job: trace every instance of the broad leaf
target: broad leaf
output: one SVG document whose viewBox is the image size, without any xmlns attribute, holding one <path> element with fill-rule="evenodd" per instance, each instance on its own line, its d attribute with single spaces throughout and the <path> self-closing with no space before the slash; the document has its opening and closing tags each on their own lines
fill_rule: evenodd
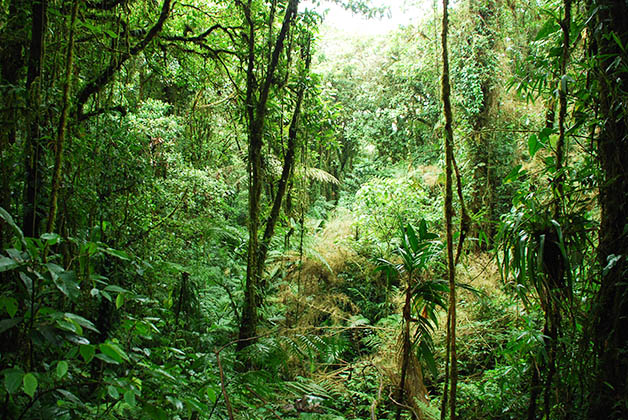
<svg viewBox="0 0 628 420">
<path fill-rule="evenodd" d="M 5 387 L 8 393 L 11 394 L 15 393 L 19 388 L 22 383 L 22 380 L 24 376 L 24 372 L 19 369 L 9 369 L 4 372 L 5 377 L 4 381 Z"/>
<path fill-rule="evenodd" d="M 19 263 L 12 259 L 4 256 L 0 256 L 0 272 L 11 270 L 19 266 Z"/>
<path fill-rule="evenodd" d="M 34 396 L 38 386 L 38 382 L 37 379 L 34 374 L 30 373 L 28 373 L 22 378 L 23 388 L 24 392 L 32 398 Z"/>
<path fill-rule="evenodd" d="M 86 345 L 80 345 L 79 350 L 80 353 L 85 362 L 88 363 L 92 360 L 95 354 L 95 346 L 88 344 L 84 344 Z"/>
<path fill-rule="evenodd" d="M 533 134 L 529 137 L 528 142 L 528 146 L 530 157 L 533 158 L 534 156 L 540 149 L 546 147 L 543 143 L 539 141 L 538 137 L 534 134 Z"/>
<path fill-rule="evenodd" d="M 59 361 L 57 365 L 56 370 L 56 374 L 59 379 L 63 378 L 67 373 L 68 371 L 68 363 L 65 361 Z"/>
<path fill-rule="evenodd" d="M 129 359 L 127 354 L 116 344 L 112 342 L 108 342 L 100 345 L 99 348 L 102 353 L 119 363 L 121 363 L 125 360 L 128 361 Z"/>
<path fill-rule="evenodd" d="M 135 395 L 134 391 L 130 390 L 129 390 L 124 393 L 124 399 L 126 403 L 132 407 L 135 407 L 136 403 Z"/>
</svg>

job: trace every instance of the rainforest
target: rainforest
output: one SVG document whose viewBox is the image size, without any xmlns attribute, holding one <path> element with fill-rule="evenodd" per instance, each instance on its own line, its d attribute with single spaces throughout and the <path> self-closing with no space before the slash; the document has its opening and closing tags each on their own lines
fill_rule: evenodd
<svg viewBox="0 0 628 420">
<path fill-rule="evenodd" d="M 0 419 L 278 420 L 628 419 L 628 2 L 622 0 L 13 0 L 0 0 Z"/>
</svg>

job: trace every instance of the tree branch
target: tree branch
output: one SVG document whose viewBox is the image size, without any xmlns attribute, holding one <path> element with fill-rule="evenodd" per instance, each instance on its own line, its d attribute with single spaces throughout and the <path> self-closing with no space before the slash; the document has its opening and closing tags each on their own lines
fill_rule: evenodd
<svg viewBox="0 0 628 420">
<path fill-rule="evenodd" d="M 168 17 L 171 10 L 171 0 L 164 0 L 159 18 L 153 27 L 149 31 L 144 39 L 139 42 L 127 52 L 124 52 L 118 59 L 114 61 L 97 76 L 83 87 L 77 96 L 77 112 L 79 116 L 79 120 L 83 119 L 83 107 L 91 96 L 101 90 L 106 84 L 110 82 L 113 77 L 127 60 L 142 51 L 157 35 L 162 29 L 164 24 Z"/>
</svg>

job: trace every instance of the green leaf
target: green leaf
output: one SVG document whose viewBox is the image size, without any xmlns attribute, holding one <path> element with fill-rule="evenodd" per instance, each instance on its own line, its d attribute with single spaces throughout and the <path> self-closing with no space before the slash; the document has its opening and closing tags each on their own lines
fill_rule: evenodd
<svg viewBox="0 0 628 420">
<path fill-rule="evenodd" d="M 551 17 L 548 21 L 546 21 L 537 34 L 536 38 L 535 36 L 535 41 L 538 41 L 545 38 L 549 35 L 555 32 L 560 29 L 560 27 L 557 22 L 555 18 Z"/>
<path fill-rule="evenodd" d="M 0 321 L 0 334 L 1 334 L 17 325 L 22 321 L 22 317 L 16 317 L 18 318 L 6 319 Z"/>
<path fill-rule="evenodd" d="M 95 354 L 95 346 L 88 344 L 82 344 L 84 345 L 80 345 L 79 351 L 82 357 L 86 363 L 90 363 L 93 358 Z"/>
<path fill-rule="evenodd" d="M 408 240 L 410 246 L 412 251 L 417 251 L 419 246 L 419 240 L 416 235 L 416 233 L 412 225 L 411 224 L 407 224 L 406 229 L 405 229 Z"/>
<path fill-rule="evenodd" d="M 19 266 L 19 263 L 10 258 L 4 256 L 0 256 L 0 272 L 11 270 Z"/>
<path fill-rule="evenodd" d="M 102 33 L 102 28 L 98 27 L 100 26 L 93 25 L 87 21 L 79 21 L 81 25 L 95 33 Z"/>
<path fill-rule="evenodd" d="M 429 345 L 424 339 L 419 346 L 420 357 L 426 364 L 431 373 L 435 376 L 437 375 L 437 368 L 433 356 L 433 352 Z"/>
<path fill-rule="evenodd" d="M 163 410 L 157 407 L 149 405 L 145 405 L 144 407 L 143 405 L 143 411 L 154 420 L 168 420 L 168 418 L 167 413 Z"/>
<path fill-rule="evenodd" d="M 5 371 L 5 377 L 4 381 L 5 387 L 8 393 L 11 394 L 15 393 L 19 388 L 23 378 L 24 373 L 21 369 L 17 369 L 13 368 L 15 369 L 10 369 Z"/>
<path fill-rule="evenodd" d="M 549 140 L 550 135 L 551 135 L 556 132 L 553 128 L 549 127 L 544 127 L 539 133 L 539 140 L 543 143 L 547 143 Z"/>
<path fill-rule="evenodd" d="M 24 392 L 32 398 L 34 396 L 38 386 L 38 382 L 37 379 L 34 374 L 30 373 L 28 373 L 22 378 L 23 388 Z"/>
<path fill-rule="evenodd" d="M 108 35 L 113 38 L 117 38 L 118 37 L 116 33 L 110 30 L 106 29 L 103 31 Z"/>
<path fill-rule="evenodd" d="M 615 32 L 611 32 L 611 35 L 612 37 L 615 41 L 622 51 L 625 51 L 625 48 L 620 39 Z"/>
<path fill-rule="evenodd" d="M 69 401 L 79 406 L 85 407 L 83 406 L 85 406 L 83 402 L 74 394 L 69 391 L 63 389 L 59 389 L 55 391 L 55 392 L 59 394 L 67 401 Z"/>
<path fill-rule="evenodd" d="M 129 359 L 127 354 L 116 344 L 112 342 L 108 342 L 100 345 L 99 348 L 102 353 L 119 363 L 121 363 L 125 360 L 128 361 Z"/>
<path fill-rule="evenodd" d="M 528 147 L 530 156 L 532 159 L 537 152 L 537 151 L 545 147 L 545 145 L 539 141 L 536 135 L 534 134 L 533 134 L 529 137 L 528 142 Z"/>
<path fill-rule="evenodd" d="M 5 296 L 3 296 L 0 301 L 1 302 L 0 306 L 3 306 L 6 310 L 10 317 L 13 318 L 17 312 L 18 308 L 18 303 L 16 299 L 11 297 Z"/>
<path fill-rule="evenodd" d="M 58 234 L 54 233 L 45 233 L 40 236 L 42 240 L 46 241 L 48 245 L 54 245 L 60 242 L 61 238 Z"/>
<path fill-rule="evenodd" d="M 127 293 L 128 291 L 128 290 L 116 285 L 107 285 L 103 290 L 105 291 L 119 293 Z"/>
<path fill-rule="evenodd" d="M 113 249 L 111 248 L 105 248 L 107 249 L 103 249 L 104 252 L 125 261 L 131 260 L 128 254 L 122 251 Z"/>
<path fill-rule="evenodd" d="M 92 322 L 78 315 L 71 313 L 65 313 L 64 316 L 77 324 L 94 332 L 99 333 L 98 329 L 95 326 Z"/>
<path fill-rule="evenodd" d="M 201 413 L 207 412 L 209 408 L 204 404 L 194 398 L 189 398 L 191 399 L 184 399 L 184 401 L 190 411 L 197 411 Z"/>
<path fill-rule="evenodd" d="M 0 218 L 4 219 L 7 224 L 13 229 L 18 236 L 21 242 L 21 243 L 25 245 L 25 239 L 23 233 L 20 228 L 19 228 L 15 222 L 12 217 L 4 208 L 0 207 Z"/>
<path fill-rule="evenodd" d="M 107 387 L 108 394 L 111 398 L 115 399 L 119 398 L 119 393 L 117 389 L 117 388 L 112 385 L 111 385 Z"/>
<path fill-rule="evenodd" d="M 124 301 L 124 295 L 122 294 L 118 294 L 116 298 L 116 309 L 119 309 L 122 305 L 123 307 Z"/>
<path fill-rule="evenodd" d="M 65 361 L 61 361 L 57 363 L 56 374 L 59 379 L 63 378 L 67 373 L 68 371 L 68 363 Z"/>
<path fill-rule="evenodd" d="M 206 391 L 208 398 L 212 404 L 216 402 L 217 395 L 215 390 L 211 387 L 208 387 Z"/>
<path fill-rule="evenodd" d="M 76 279 L 76 274 L 72 271 L 61 271 L 63 272 L 58 272 L 53 276 L 53 280 L 57 288 L 65 295 L 74 300 L 78 298 L 80 294 L 80 287 Z"/>
<path fill-rule="evenodd" d="M 95 355 L 95 359 L 96 358 L 105 362 L 106 363 L 110 364 L 114 364 L 118 365 L 121 363 L 117 361 L 103 353 L 99 353 Z"/>
<path fill-rule="evenodd" d="M 504 179 L 503 183 L 506 184 L 514 181 L 519 177 L 522 166 L 523 165 L 519 164 L 514 167 Z"/>
<path fill-rule="evenodd" d="M 65 331 L 67 331 L 78 335 L 82 335 L 83 331 L 80 325 L 76 324 L 76 323 L 69 320 L 63 319 L 58 319 L 56 322 L 57 327 Z"/>
<path fill-rule="evenodd" d="M 135 395 L 134 391 L 130 390 L 124 393 L 124 399 L 126 403 L 132 407 L 135 407 L 136 404 Z"/>
</svg>

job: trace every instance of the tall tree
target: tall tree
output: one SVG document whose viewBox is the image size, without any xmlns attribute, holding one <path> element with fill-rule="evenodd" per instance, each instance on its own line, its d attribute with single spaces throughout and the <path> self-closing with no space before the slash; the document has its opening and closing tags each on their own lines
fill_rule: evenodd
<svg viewBox="0 0 628 420">
<path fill-rule="evenodd" d="M 592 28 L 597 46 L 595 69 L 597 77 L 599 109 L 601 123 L 597 137 L 599 159 L 603 175 L 600 187 L 600 202 L 601 212 L 598 259 L 602 269 L 600 286 L 594 311 L 595 317 L 593 331 L 597 362 L 588 418 L 621 419 L 628 418 L 628 356 L 628 329 L 625 324 L 628 317 L 628 230 L 628 172 L 625 165 L 628 160 L 628 112 L 626 108 L 628 85 L 628 56 L 626 50 L 628 43 L 628 4 L 623 0 L 594 0 L 591 5 L 596 17 Z"/>
<path fill-rule="evenodd" d="M 28 133 L 26 139 L 25 155 L 26 159 L 26 179 L 22 228 L 25 236 L 38 236 L 42 217 L 40 206 L 42 197 L 44 148 L 41 130 L 41 104 L 42 72 L 48 3 L 47 0 L 34 0 L 31 4 L 32 21 L 31 26 L 31 35 L 26 86 L 28 98 L 27 102 L 29 113 Z"/>
<path fill-rule="evenodd" d="M 260 86 L 257 85 L 256 76 L 258 72 L 256 56 L 256 24 L 253 14 L 253 0 L 248 0 L 247 4 L 241 3 L 247 27 L 247 31 L 245 35 L 247 41 L 245 110 L 248 133 L 249 199 L 248 209 L 249 213 L 248 228 L 249 236 L 245 295 L 239 332 L 239 338 L 237 349 L 241 350 L 250 345 L 255 336 L 258 322 L 258 309 L 261 303 L 261 293 L 263 269 L 265 261 L 267 244 L 260 244 L 259 238 L 261 198 L 263 182 L 263 173 L 262 150 L 269 96 L 271 88 L 288 33 L 296 16 L 299 0 L 288 0 L 281 28 L 275 41 L 270 59 L 264 71 L 264 75 Z M 274 230 L 273 225 L 269 233 L 271 237 Z M 280 204 L 283 197 L 278 197 Z"/>
<path fill-rule="evenodd" d="M 499 216 L 495 214 L 496 190 L 500 183 L 496 176 L 496 168 L 498 161 L 495 157 L 494 134 L 490 128 L 495 122 L 499 106 L 497 83 L 497 44 L 501 5 L 498 0 L 486 1 L 470 0 L 469 7 L 471 29 L 463 51 L 468 51 L 468 56 L 460 57 L 465 75 L 462 82 L 467 91 L 464 96 L 469 96 L 464 102 L 468 120 L 472 130 L 466 141 L 468 149 L 471 170 L 469 210 L 473 214 L 485 213 L 483 220 L 471 226 L 471 236 L 480 237 L 480 232 L 484 233 L 489 241 L 493 235 L 493 226 L 491 222 Z"/>
<path fill-rule="evenodd" d="M 456 303 L 454 246 L 453 231 L 453 172 L 454 152 L 453 119 L 451 103 L 451 89 L 447 39 L 449 26 L 448 0 L 443 0 L 443 10 L 441 39 L 442 49 L 442 92 L 443 110 L 445 121 L 445 138 L 444 142 L 445 156 L 445 167 L 446 177 L 444 210 L 445 216 L 447 251 L 447 261 L 449 284 L 449 304 L 447 330 L 447 349 L 448 357 L 446 361 L 448 371 L 446 374 L 451 381 L 449 400 L 450 419 L 455 420 L 456 414 L 457 370 L 456 341 Z M 445 400 L 447 392 L 448 381 L 446 379 L 443 399 Z M 441 415 L 445 414 L 445 403 Z"/>
<path fill-rule="evenodd" d="M 75 24 L 79 6 L 79 0 L 74 0 L 71 13 L 65 67 L 65 79 L 63 87 L 63 93 L 61 113 L 57 130 L 55 144 L 55 161 L 52 179 L 52 188 L 47 225 L 47 232 L 53 232 L 55 225 L 58 207 L 58 199 L 62 175 L 63 151 L 67 128 L 70 103 L 70 92 L 72 84 L 75 29 Z"/>
</svg>

